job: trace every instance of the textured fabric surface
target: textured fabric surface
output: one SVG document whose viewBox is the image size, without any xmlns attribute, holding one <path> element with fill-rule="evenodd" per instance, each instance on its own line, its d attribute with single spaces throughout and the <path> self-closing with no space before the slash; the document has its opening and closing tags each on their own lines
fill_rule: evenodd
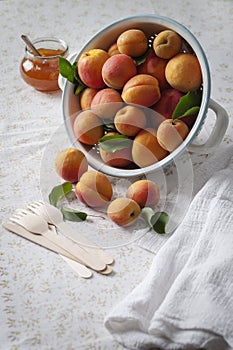
<svg viewBox="0 0 233 350">
<path fill-rule="evenodd" d="M 192 181 L 193 194 L 197 193 L 216 170 L 224 168 L 227 163 L 226 156 L 228 147 L 233 144 L 232 121 L 233 100 L 232 87 L 232 0 L 194 0 L 190 1 L 178 0 L 147 0 L 141 1 L 107 0 L 60 0 L 5 0 L 0 2 L 1 34 L 0 77 L 0 219 L 1 223 L 10 217 L 17 208 L 24 208 L 29 202 L 41 199 L 47 200 L 49 191 L 60 181 L 55 173 L 53 161 L 58 149 L 70 145 L 63 121 L 61 104 L 62 92 L 41 93 L 33 89 L 22 80 L 19 70 L 19 66 L 24 54 L 25 45 L 20 36 L 24 34 L 33 39 L 44 36 L 53 36 L 61 38 L 68 43 L 70 53 L 79 51 L 89 38 L 106 25 L 125 16 L 152 13 L 172 18 L 186 26 L 197 37 L 204 49 L 211 69 L 211 97 L 224 107 L 230 115 L 230 124 L 222 143 L 212 154 L 191 155 L 192 166 L 195 176 Z M 159 236 L 149 233 L 145 235 L 137 242 L 108 250 L 115 257 L 114 274 L 109 277 L 95 274 L 91 280 L 81 280 L 60 257 L 7 231 L 0 224 L 0 350 L 120 350 L 125 348 L 104 328 L 104 318 L 116 304 L 132 291 L 147 275 L 156 252 L 166 243 L 170 235 Z M 106 231 L 106 222 L 93 220 L 80 227 L 88 237 L 108 246 L 131 241 L 133 237 L 127 232 L 121 232 L 111 224 Z M 168 188 L 169 204 L 176 200 L 176 190 L 170 181 L 174 174 L 168 168 L 165 175 Z M 207 134 L 214 122 L 215 118 L 214 113 L 209 113 L 204 128 Z M 72 227 L 80 229 L 75 222 Z M 166 193 L 162 188 L 163 200 Z M 161 266 L 161 274 L 166 266 Z M 51 156 L 48 162 L 46 155 Z"/>
<path fill-rule="evenodd" d="M 105 324 L 109 331 L 121 342 L 132 349 L 149 348 L 156 346 L 166 349 L 192 349 L 201 348 L 221 350 L 233 348 L 233 277 L 232 272 L 233 256 L 232 252 L 233 242 L 233 157 L 228 167 L 214 174 L 197 194 L 193 200 L 183 221 L 169 240 L 164 244 L 155 257 L 149 273 L 139 286 L 120 303 L 114 309 L 106 318 Z"/>
</svg>

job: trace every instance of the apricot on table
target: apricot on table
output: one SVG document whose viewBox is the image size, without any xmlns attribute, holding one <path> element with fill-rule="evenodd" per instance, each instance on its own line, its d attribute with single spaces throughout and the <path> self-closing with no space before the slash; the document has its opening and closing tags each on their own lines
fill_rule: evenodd
<svg viewBox="0 0 233 350">
<path fill-rule="evenodd" d="M 76 184 L 75 191 L 77 198 L 90 207 L 102 207 L 106 205 L 111 200 L 113 192 L 111 183 L 106 175 L 98 171 L 91 170 L 84 173 L 81 177 L 78 183 Z"/>
<path fill-rule="evenodd" d="M 104 163 L 111 166 L 119 168 L 123 168 L 126 167 L 131 164 L 132 160 L 131 150 L 132 148 L 131 141 L 129 145 L 130 146 L 115 151 L 113 152 L 104 150 L 100 144 L 99 150 L 100 156 Z M 104 136 L 116 135 L 119 133 L 113 132 L 109 132 Z"/>
<path fill-rule="evenodd" d="M 126 197 L 135 200 L 139 205 L 142 208 L 146 206 L 153 207 L 155 207 L 158 203 L 160 199 L 160 191 L 158 186 L 154 181 L 146 179 L 142 179 L 134 182 L 129 186 L 126 192 Z"/>
<path fill-rule="evenodd" d="M 110 57 L 108 53 L 104 50 L 100 49 L 93 49 L 86 52 L 82 53 L 78 60 L 77 64 L 77 68 L 79 76 L 83 83 L 89 87 L 98 89 L 100 88 L 104 88 L 105 84 L 102 77 L 102 69 L 103 65 L 108 58 Z"/>
<path fill-rule="evenodd" d="M 171 119 L 167 119 L 161 123 L 158 128 L 157 133 L 157 138 L 159 143 L 162 147 L 170 152 L 174 151 L 184 140 L 187 136 L 189 132 L 189 129 L 187 125 L 181 120 L 177 119 L 173 120 Z"/>
<path fill-rule="evenodd" d="M 102 76 L 105 83 L 108 87 L 113 88 L 118 90 L 122 88 L 129 79 L 134 76 L 137 72 L 136 65 L 134 61 L 130 56 L 123 54 L 116 54 L 112 56 L 104 63 L 102 70 Z"/>
<path fill-rule="evenodd" d="M 185 93 L 197 90 L 200 86 L 202 82 L 202 77 L 201 68 L 198 60 L 196 56 L 192 54 L 188 53 L 180 53 L 175 56 L 168 61 L 165 71 L 165 75 L 168 82 L 173 88 Z"/>
<path fill-rule="evenodd" d="M 92 100 L 91 105 L 93 112 L 97 114 L 101 119 L 109 119 L 115 116 L 116 112 L 121 108 L 123 103 L 121 95 L 118 91 L 112 88 L 104 88 L 106 89 L 99 90 Z"/>
<path fill-rule="evenodd" d="M 124 102 L 131 104 L 136 104 L 147 107 L 151 107 L 154 104 L 159 100 L 161 95 L 158 80 L 154 77 L 148 74 L 138 74 L 127 81 L 123 88 L 122 93 L 122 98 Z"/>
<path fill-rule="evenodd" d="M 156 36 L 153 42 L 153 47 L 154 51 L 158 57 L 165 59 L 169 59 L 171 58 L 180 52 L 182 45 L 182 39 L 179 35 L 179 34 L 171 30 L 163 30 Z"/>
<path fill-rule="evenodd" d="M 146 126 L 146 122 L 147 122 L 145 114 L 142 109 L 132 105 L 127 105 L 119 110 L 116 114 L 114 118 L 114 123 L 117 130 L 122 134 L 128 136 L 134 136 L 142 129 Z"/>
<path fill-rule="evenodd" d="M 137 57 L 143 55 L 146 51 L 148 47 L 148 42 L 147 38 L 145 34 L 142 30 L 138 29 L 129 29 L 120 34 L 117 40 L 117 45 L 119 52 L 128 55 L 132 57 Z"/>
<path fill-rule="evenodd" d="M 55 159 L 55 167 L 56 171 L 61 178 L 72 183 L 77 182 L 80 178 L 88 169 L 88 163 L 86 158 L 83 152 L 75 148 L 68 148 L 58 153 Z"/>
<path fill-rule="evenodd" d="M 74 134 L 77 140 L 85 144 L 89 145 L 93 145 L 97 143 L 100 138 L 104 135 L 104 129 L 103 124 L 100 118 L 90 110 L 84 110 L 76 116 L 73 127 Z"/>
<path fill-rule="evenodd" d="M 107 214 L 110 219 L 118 225 L 121 226 L 128 226 L 134 222 L 138 217 L 140 215 L 141 209 L 137 202 L 129 198 L 124 197 L 121 197 L 114 199 L 109 205 L 107 209 Z"/>
<path fill-rule="evenodd" d="M 145 167 L 149 166 L 161 160 L 166 157 L 169 153 L 169 152 L 162 147 L 158 142 L 155 130 L 151 128 L 146 128 L 145 130 L 141 130 L 136 136 L 134 139 L 132 149 L 132 158 L 135 164 L 142 168 Z"/>
</svg>

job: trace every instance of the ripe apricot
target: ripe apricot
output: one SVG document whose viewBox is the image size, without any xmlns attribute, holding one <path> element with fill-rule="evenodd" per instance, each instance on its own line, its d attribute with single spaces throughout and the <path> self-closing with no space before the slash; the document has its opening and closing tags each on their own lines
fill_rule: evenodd
<svg viewBox="0 0 233 350">
<path fill-rule="evenodd" d="M 158 80 L 154 77 L 150 75 L 146 74 L 138 74 L 127 81 L 123 88 L 122 93 L 122 98 L 124 102 L 131 104 L 137 104 L 142 106 L 149 107 L 156 103 L 160 98 L 161 95 Z"/>
<path fill-rule="evenodd" d="M 153 42 L 153 47 L 154 51 L 158 57 L 165 59 L 169 59 L 171 58 L 180 52 L 182 45 L 182 38 L 175 32 L 171 30 L 163 30 L 156 36 Z"/>
<path fill-rule="evenodd" d="M 148 47 L 148 43 L 147 38 L 145 34 L 142 30 L 138 29 L 130 29 L 125 31 L 119 36 L 117 40 L 117 44 L 118 50 L 122 53 L 133 57 L 137 57 L 143 55 L 146 51 Z"/>
<path fill-rule="evenodd" d="M 68 148 L 58 153 L 55 160 L 55 167 L 56 171 L 61 178 L 72 183 L 77 182 L 80 178 L 88 169 L 88 163 L 84 153 L 79 150 L 75 148 Z"/>
<path fill-rule="evenodd" d="M 104 63 L 102 70 L 102 76 L 105 83 L 108 87 L 113 88 L 118 90 L 122 88 L 127 81 L 137 73 L 136 65 L 134 61 L 130 56 L 123 54 L 116 54 L 112 56 Z"/>
<path fill-rule="evenodd" d="M 151 128 L 146 128 L 148 129 L 142 130 L 136 135 L 136 136 L 133 142 L 132 151 L 132 158 L 135 164 L 142 168 L 142 167 L 146 167 L 151 165 L 166 157 L 169 153 L 169 152 L 162 147 L 159 143 L 157 139 L 155 130 Z"/>
<path fill-rule="evenodd" d="M 96 171 L 92 170 L 84 173 L 81 177 L 79 181 L 76 185 L 75 190 L 76 196 L 83 202 L 87 205 L 91 207 L 102 207 L 108 203 L 111 200 L 113 192 L 111 183 L 107 176 L 103 173 Z"/>
<path fill-rule="evenodd" d="M 112 201 L 109 205 L 107 209 L 107 214 L 110 219 L 118 225 L 121 226 L 128 226 L 134 222 L 138 217 L 141 211 L 141 209 L 137 202 L 129 198 L 121 197 L 120 197 Z"/>
<path fill-rule="evenodd" d="M 97 114 L 101 119 L 109 119 L 115 116 L 116 112 L 122 107 L 122 103 L 123 103 L 120 92 L 112 88 L 104 88 L 106 89 L 99 90 L 92 100 L 91 105 L 93 112 Z"/>
<path fill-rule="evenodd" d="M 83 83 L 89 87 L 98 89 L 101 88 L 105 87 L 105 84 L 102 78 L 102 68 L 105 61 L 109 58 L 109 54 L 104 50 L 100 49 L 93 49 L 86 52 L 82 53 L 78 60 L 77 67 L 78 73 Z"/>
<path fill-rule="evenodd" d="M 89 109 L 91 108 L 91 104 L 92 100 L 97 92 L 100 90 L 92 88 L 87 87 L 80 93 L 80 97 L 79 102 L 80 102 L 80 106 L 82 110 Z"/>
<path fill-rule="evenodd" d="M 73 127 L 74 134 L 77 139 L 78 140 L 83 143 L 89 145 L 93 145 L 97 143 L 99 139 L 103 136 L 104 132 L 103 124 L 100 118 L 90 110 L 85 110 L 76 116 Z"/>
<path fill-rule="evenodd" d="M 129 186 L 126 192 L 126 197 L 134 200 L 138 203 L 141 208 L 146 207 L 144 206 L 154 207 L 156 206 L 160 199 L 160 191 L 158 186 L 154 181 L 145 179 L 144 179 L 133 182 L 130 186 Z"/>
<path fill-rule="evenodd" d="M 202 77 L 201 68 L 198 60 L 196 56 L 192 54 L 186 53 L 180 53 L 175 56 L 168 61 L 165 71 L 165 75 L 168 82 L 173 88 L 185 93 L 190 91 L 194 91 L 198 89 L 202 82 Z"/>
<path fill-rule="evenodd" d="M 127 105 L 119 110 L 116 114 L 114 118 L 114 123 L 116 128 L 119 132 L 120 133 L 127 136 L 134 136 L 142 129 L 146 126 L 146 118 L 145 114 L 142 109 L 132 105 Z"/>
<path fill-rule="evenodd" d="M 182 120 L 177 119 L 173 120 L 171 119 L 167 119 L 161 123 L 158 128 L 157 133 L 157 138 L 159 143 L 162 147 L 170 152 L 174 151 L 183 141 L 187 136 L 189 132 L 189 128 L 188 127 Z"/>
</svg>

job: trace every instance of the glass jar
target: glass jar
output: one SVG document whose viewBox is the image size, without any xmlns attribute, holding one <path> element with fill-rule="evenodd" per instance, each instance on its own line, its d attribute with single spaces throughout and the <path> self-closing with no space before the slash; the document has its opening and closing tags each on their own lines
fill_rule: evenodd
<svg viewBox="0 0 233 350">
<path fill-rule="evenodd" d="M 24 57 L 21 62 L 20 67 L 20 72 L 22 77 L 25 82 L 37 90 L 42 91 L 54 91 L 59 89 L 58 81 L 59 71 L 59 56 L 67 57 L 68 53 L 68 46 L 63 40 L 55 38 L 49 37 L 36 38 L 32 43 L 40 54 L 42 56 L 37 56 L 32 53 L 28 47 L 25 48 L 25 53 Z"/>
</svg>

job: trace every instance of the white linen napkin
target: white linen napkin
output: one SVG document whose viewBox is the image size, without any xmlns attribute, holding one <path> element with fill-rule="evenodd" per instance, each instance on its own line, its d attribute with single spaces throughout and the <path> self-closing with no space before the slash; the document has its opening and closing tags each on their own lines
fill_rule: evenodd
<svg viewBox="0 0 233 350">
<path fill-rule="evenodd" d="M 145 279 L 106 316 L 104 325 L 117 341 L 130 349 L 196 349 L 203 348 L 211 350 L 224 350 L 233 349 L 233 157 L 228 166 L 224 169 L 215 173 L 195 196 L 182 223 L 156 254 L 149 272 Z"/>
</svg>

